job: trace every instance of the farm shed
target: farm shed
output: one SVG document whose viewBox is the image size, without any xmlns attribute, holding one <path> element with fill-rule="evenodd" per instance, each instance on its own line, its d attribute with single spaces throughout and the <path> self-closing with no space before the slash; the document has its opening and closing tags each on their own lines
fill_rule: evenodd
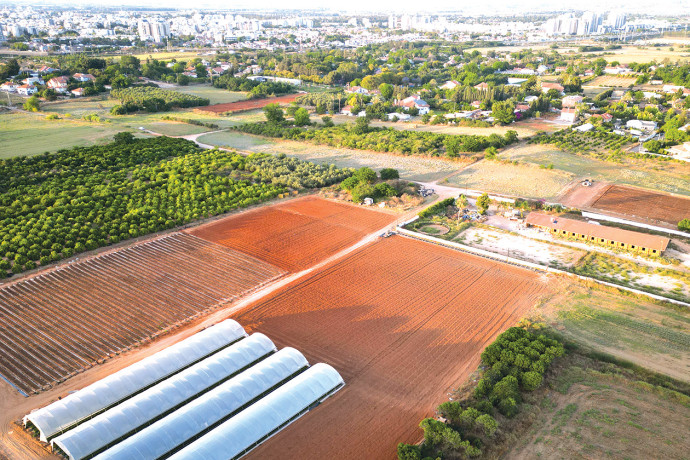
<svg viewBox="0 0 690 460">
<path fill-rule="evenodd" d="M 86 458 L 103 451 L 124 437 L 149 425 L 187 402 L 212 388 L 277 350 L 275 346 L 265 335 L 258 333 L 225 348 L 154 386 L 130 398 L 118 405 L 81 424 L 53 440 L 53 451 L 62 451 L 70 460 Z"/>
<path fill-rule="evenodd" d="M 226 320 L 202 331 L 160 352 L 146 358 L 54 403 L 26 415 L 23 420 L 24 426 L 37 428 L 41 441 L 46 442 L 83 421 L 121 402 L 135 394 L 153 385 L 246 336 L 244 329 L 234 320 Z"/>
<path fill-rule="evenodd" d="M 252 401 L 308 367 L 308 362 L 300 352 L 293 348 L 284 348 L 238 375 L 227 381 L 178 410 L 138 432 L 97 457 L 97 460 L 109 459 L 114 460 L 143 460 L 153 458 L 161 458 L 178 447 L 200 437 L 209 426 L 214 426 L 225 421 Z"/>
<path fill-rule="evenodd" d="M 206 460 L 224 460 L 237 458 L 248 452 L 267 438 L 304 414 L 317 404 L 337 391 L 344 385 L 344 381 L 337 371 L 327 364 L 319 363 L 312 367 L 197 440 L 171 456 L 169 460 L 197 459 L 202 458 Z"/>
<path fill-rule="evenodd" d="M 592 224 L 580 221 L 533 212 L 531 212 L 526 219 L 526 225 L 543 229 L 556 236 L 571 238 L 619 249 L 651 255 L 660 255 L 667 247 L 670 240 L 664 237 L 646 234 L 610 227 Z"/>
</svg>

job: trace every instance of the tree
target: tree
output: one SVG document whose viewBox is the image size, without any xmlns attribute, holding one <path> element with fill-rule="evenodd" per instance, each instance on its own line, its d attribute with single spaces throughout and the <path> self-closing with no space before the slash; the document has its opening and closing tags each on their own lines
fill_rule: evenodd
<svg viewBox="0 0 690 460">
<path fill-rule="evenodd" d="M 394 91 L 394 86 L 387 83 L 381 83 L 378 88 L 381 93 L 381 95 L 383 98 L 388 100 L 392 98 Z"/>
<path fill-rule="evenodd" d="M 456 200 L 456 206 L 461 209 L 463 209 L 467 207 L 468 205 L 468 201 L 465 195 L 461 194 Z"/>
<path fill-rule="evenodd" d="M 185 86 L 189 84 L 190 80 L 190 78 L 186 75 L 180 73 L 180 74 L 177 75 L 176 80 L 177 84 L 183 86 Z"/>
<path fill-rule="evenodd" d="M 476 203 L 478 210 L 479 214 L 485 214 L 489 207 L 491 202 L 491 200 L 487 193 L 485 193 L 481 195 L 481 196 L 477 198 Z"/>
<path fill-rule="evenodd" d="M 498 423 L 496 421 L 491 415 L 487 414 L 482 414 L 476 418 L 475 422 L 477 426 L 481 428 L 484 434 L 489 437 L 493 437 L 498 427 Z"/>
<path fill-rule="evenodd" d="M 133 143 L 135 139 L 132 133 L 128 132 L 119 132 L 119 133 L 114 134 L 113 139 L 116 144 L 128 144 Z"/>
<path fill-rule="evenodd" d="M 501 101 L 495 102 L 492 106 L 492 116 L 497 123 L 504 124 L 509 124 L 513 122 L 515 118 L 514 112 L 515 108 L 514 104 L 510 101 Z"/>
<path fill-rule="evenodd" d="M 284 121 L 284 114 L 282 108 L 276 103 L 272 103 L 264 107 L 263 111 L 266 118 L 269 123 L 278 124 Z"/>
<path fill-rule="evenodd" d="M 682 231 L 690 231 L 690 219 L 686 218 L 678 222 L 678 229 Z"/>
<path fill-rule="evenodd" d="M 398 460 L 421 460 L 422 458 L 421 450 L 420 446 L 400 443 L 397 447 Z"/>
<path fill-rule="evenodd" d="M 40 103 L 38 97 L 35 95 L 32 96 L 26 100 L 23 106 L 24 110 L 30 111 L 33 112 L 37 112 L 40 108 Z"/>
<path fill-rule="evenodd" d="M 363 167 L 355 172 L 354 177 L 358 178 L 360 182 L 370 183 L 370 184 L 375 182 L 377 178 L 376 172 L 368 167 Z"/>
<path fill-rule="evenodd" d="M 10 59 L 9 61 L 0 67 L 0 80 L 4 80 L 19 74 L 20 70 L 20 66 L 17 59 Z"/>
<path fill-rule="evenodd" d="M 527 391 L 533 391 L 541 385 L 543 379 L 541 374 L 537 372 L 532 371 L 528 371 L 523 373 L 521 377 L 522 385 L 523 389 Z"/>
<path fill-rule="evenodd" d="M 354 125 L 351 130 L 355 134 L 364 134 L 368 132 L 369 130 L 369 120 L 365 117 L 358 117 Z"/>
<path fill-rule="evenodd" d="M 328 116 L 324 116 L 320 119 L 322 119 L 323 125 L 325 127 L 331 127 L 335 126 L 335 125 L 332 120 L 332 117 Z"/>
<path fill-rule="evenodd" d="M 661 142 L 657 140 L 650 140 L 643 143 L 643 147 L 650 152 L 655 153 L 659 153 L 663 146 L 662 142 Z"/>
<path fill-rule="evenodd" d="M 389 168 L 384 168 L 379 172 L 381 180 L 384 180 L 399 179 L 399 173 L 397 169 Z"/>
<path fill-rule="evenodd" d="M 295 111 L 294 115 L 294 119 L 295 125 L 300 126 L 310 125 L 310 117 L 308 112 L 305 108 L 301 107 Z"/>
<path fill-rule="evenodd" d="M 376 191 L 373 185 L 369 184 L 370 183 L 361 182 L 352 190 L 351 195 L 353 202 L 362 202 L 364 198 L 368 197 L 372 198 L 376 195 Z"/>
</svg>

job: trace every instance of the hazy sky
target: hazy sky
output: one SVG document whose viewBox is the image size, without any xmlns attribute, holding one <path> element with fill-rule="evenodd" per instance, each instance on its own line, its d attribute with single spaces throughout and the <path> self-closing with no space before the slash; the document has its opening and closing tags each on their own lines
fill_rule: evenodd
<svg viewBox="0 0 690 460">
<path fill-rule="evenodd" d="M 293 0 L 289 2 L 272 0 L 132 0 L 14 0 L 13 3 L 38 5 L 43 4 L 67 6 L 69 4 L 84 6 L 88 5 L 165 7 L 171 8 L 238 9 L 269 9 L 282 8 L 301 9 L 321 9 L 342 10 L 355 12 L 374 11 L 389 13 L 420 12 L 433 12 L 443 10 L 451 10 L 475 14 L 493 15 L 497 14 L 554 11 L 570 9 L 604 11 L 612 9 L 622 9 L 628 12 L 636 11 L 666 15 L 690 13 L 690 0 L 656 0 L 652 2 L 648 0 L 615 0 L 611 1 L 593 0 L 561 1 L 555 0 L 492 0 L 488 2 L 473 0 L 436 0 L 432 2 L 421 2 L 417 0 L 348 0 L 339 2 L 319 0 Z"/>
</svg>

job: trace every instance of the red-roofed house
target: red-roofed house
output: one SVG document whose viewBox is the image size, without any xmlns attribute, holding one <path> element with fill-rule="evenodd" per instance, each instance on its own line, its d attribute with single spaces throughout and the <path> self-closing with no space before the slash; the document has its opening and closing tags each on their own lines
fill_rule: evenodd
<svg viewBox="0 0 690 460">
<path fill-rule="evenodd" d="M 39 69 L 36 70 L 41 74 L 47 74 L 55 72 L 59 70 L 46 65 L 42 65 Z"/>
<path fill-rule="evenodd" d="M 65 76 L 55 77 L 50 79 L 47 83 L 47 87 L 52 89 L 60 93 L 66 93 L 68 90 L 68 86 L 69 78 Z"/>
<path fill-rule="evenodd" d="M 446 90 L 451 89 L 451 90 L 456 88 L 456 87 L 461 85 L 458 81 L 452 80 L 448 80 L 450 81 L 447 81 L 442 85 L 438 88 Z"/>
<path fill-rule="evenodd" d="M 481 83 L 474 86 L 474 88 L 478 90 L 488 90 L 489 88 L 489 87 L 488 83 L 484 82 Z"/>
<path fill-rule="evenodd" d="M 17 87 L 17 92 L 18 94 L 27 96 L 30 95 L 35 94 L 38 90 L 35 86 L 26 84 Z"/>
<path fill-rule="evenodd" d="M 411 96 L 409 97 L 397 102 L 396 105 L 402 107 L 409 109 L 415 108 L 419 110 L 419 115 L 423 115 L 429 112 L 430 108 L 429 104 L 425 101 L 415 96 Z"/>
<path fill-rule="evenodd" d="M 74 79 L 80 82 L 86 82 L 95 81 L 95 77 L 93 75 L 89 74 L 75 73 L 73 76 Z"/>
<path fill-rule="evenodd" d="M 574 108 L 564 108 L 561 110 L 561 114 L 560 119 L 567 122 L 574 123 L 577 117 L 577 110 Z"/>
<path fill-rule="evenodd" d="M 84 96 L 84 92 L 85 92 L 84 88 L 77 88 L 71 91 L 71 93 L 75 96 L 79 97 Z"/>
<path fill-rule="evenodd" d="M 561 93 L 563 93 L 564 89 L 564 87 L 557 83 L 553 83 L 545 82 L 541 84 L 541 87 L 542 93 L 545 93 L 552 89 L 554 89 L 560 92 Z"/>
</svg>

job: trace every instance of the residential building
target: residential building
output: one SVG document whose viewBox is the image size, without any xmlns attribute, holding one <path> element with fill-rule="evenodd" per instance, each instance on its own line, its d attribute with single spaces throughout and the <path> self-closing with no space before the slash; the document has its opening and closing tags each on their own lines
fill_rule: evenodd
<svg viewBox="0 0 690 460">
<path fill-rule="evenodd" d="M 32 95 L 38 92 L 38 90 L 35 86 L 26 84 L 17 87 L 17 93 L 21 95 L 27 96 Z"/>
<path fill-rule="evenodd" d="M 95 81 L 95 77 L 90 74 L 76 73 L 73 76 L 74 79 L 80 82 L 90 82 Z"/>
<path fill-rule="evenodd" d="M 563 108 L 561 111 L 560 119 L 567 122 L 572 123 L 576 122 L 577 116 L 577 109 L 573 108 Z"/>
<path fill-rule="evenodd" d="M 66 93 L 68 90 L 68 86 L 69 78 L 65 76 L 55 77 L 50 79 L 47 83 L 47 87 L 54 90 L 59 93 Z"/>
</svg>

